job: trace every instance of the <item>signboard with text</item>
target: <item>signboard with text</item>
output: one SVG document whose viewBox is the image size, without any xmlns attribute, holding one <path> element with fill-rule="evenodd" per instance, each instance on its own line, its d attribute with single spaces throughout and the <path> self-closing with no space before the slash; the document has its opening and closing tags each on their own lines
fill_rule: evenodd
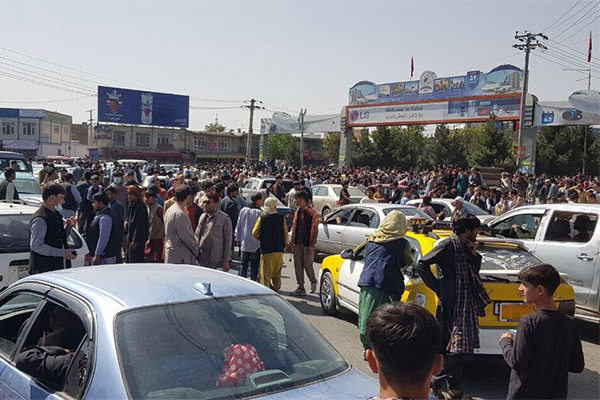
<svg viewBox="0 0 600 400">
<path fill-rule="evenodd" d="M 465 76 L 439 77 L 432 71 L 424 71 L 419 80 L 378 84 L 363 80 L 350 88 L 346 122 L 348 127 L 437 123 L 483 122 L 493 113 L 500 120 L 518 120 L 522 90 L 523 73 L 521 69 L 511 65 L 502 65 L 486 73 L 479 71 L 468 71 Z"/>
<path fill-rule="evenodd" d="M 98 91 L 98 121 L 103 122 L 181 128 L 187 128 L 189 124 L 189 96 L 178 95 L 99 86 Z"/>
</svg>

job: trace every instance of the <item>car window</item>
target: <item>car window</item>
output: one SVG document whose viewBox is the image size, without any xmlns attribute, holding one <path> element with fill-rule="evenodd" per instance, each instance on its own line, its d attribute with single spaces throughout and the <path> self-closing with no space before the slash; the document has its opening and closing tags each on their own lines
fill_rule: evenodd
<svg viewBox="0 0 600 400">
<path fill-rule="evenodd" d="M 31 215 L 14 214 L 16 215 L 0 215 L 0 254 L 5 253 L 12 253 L 29 252 L 29 223 L 31 219 Z"/>
<path fill-rule="evenodd" d="M 10 297 L 0 305 L 0 353 L 8 358 L 14 350 L 17 340 L 26 323 L 42 300 L 42 297 L 27 293 L 22 293 Z"/>
<path fill-rule="evenodd" d="M 387 215 L 392 211 L 396 210 L 401 212 L 407 217 L 414 217 L 430 219 L 432 218 L 423 211 L 422 210 L 415 207 L 410 206 L 408 207 L 404 207 L 388 208 L 383 210 L 384 215 Z"/>
<path fill-rule="evenodd" d="M 488 213 L 483 210 L 479 207 L 469 202 L 464 202 L 464 208 L 470 213 L 474 215 L 489 215 Z"/>
<path fill-rule="evenodd" d="M 28 194 L 41 195 L 41 187 L 35 179 L 18 179 L 18 178 L 14 180 L 14 184 L 19 194 Z"/>
<path fill-rule="evenodd" d="M 345 225 L 349 220 L 354 209 L 352 208 L 345 209 L 339 210 L 328 216 L 325 220 L 325 224 L 330 225 Z"/>
<path fill-rule="evenodd" d="M 544 241 L 551 241 L 585 243 L 590 241 L 596 226 L 598 217 L 597 214 L 568 211 L 557 211 L 552 215 Z"/>
<path fill-rule="evenodd" d="M 304 320 L 288 302 L 273 295 L 204 300 L 186 303 L 164 305 L 127 311 L 117 316 L 115 323 L 118 356 L 127 386 L 132 398 L 243 398 L 263 395 L 306 385 L 324 380 L 347 369 L 347 365 L 314 328 Z"/>
<path fill-rule="evenodd" d="M 29 331 L 20 352 L 27 352 L 35 346 L 46 347 L 56 349 L 56 355 L 60 356 L 53 361 L 54 368 L 49 370 L 40 368 L 31 372 L 28 367 L 28 361 L 36 362 L 35 358 L 23 355 L 22 360 L 16 363 L 25 373 L 29 373 L 33 378 L 55 390 L 64 392 L 74 398 L 80 397 L 87 376 L 90 348 L 87 343 L 87 333 L 81 318 L 72 311 L 51 301 L 47 301 Z M 66 350 L 63 355 L 62 349 Z M 65 365 L 64 369 L 59 367 Z"/>
<path fill-rule="evenodd" d="M 26 160 L 20 159 L 0 158 L 0 170 L 3 170 L 2 171 L 6 168 L 11 166 L 11 162 L 13 162 L 13 161 L 17 163 L 17 167 L 16 171 L 19 172 L 29 171 L 29 167 L 25 161 Z"/>
<path fill-rule="evenodd" d="M 443 212 L 446 217 L 450 217 L 451 213 L 449 207 L 448 207 L 444 204 L 436 203 L 432 203 L 432 206 L 436 214 Z"/>
<path fill-rule="evenodd" d="M 352 219 L 350 223 L 350 226 L 362 228 L 375 228 L 375 229 L 379 227 L 379 218 L 376 212 L 366 209 L 357 209 L 355 213 L 353 214 Z"/>
<path fill-rule="evenodd" d="M 509 217 L 492 226 L 494 232 L 508 238 L 515 238 L 529 240 L 535 239 L 543 216 L 541 213 L 532 213 L 530 214 L 520 214 Z"/>
<path fill-rule="evenodd" d="M 322 186 L 319 186 L 314 188 L 313 196 L 325 196 L 327 193 L 327 188 Z"/>
</svg>

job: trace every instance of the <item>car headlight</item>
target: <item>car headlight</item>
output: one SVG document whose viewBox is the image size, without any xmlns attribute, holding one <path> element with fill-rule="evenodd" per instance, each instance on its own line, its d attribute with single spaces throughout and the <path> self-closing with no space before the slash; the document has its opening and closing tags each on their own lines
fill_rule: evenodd
<svg viewBox="0 0 600 400">
<path fill-rule="evenodd" d="M 418 292 L 415 296 L 414 304 L 416 304 L 424 308 L 426 308 L 427 297 L 428 296 L 423 293 Z"/>
</svg>

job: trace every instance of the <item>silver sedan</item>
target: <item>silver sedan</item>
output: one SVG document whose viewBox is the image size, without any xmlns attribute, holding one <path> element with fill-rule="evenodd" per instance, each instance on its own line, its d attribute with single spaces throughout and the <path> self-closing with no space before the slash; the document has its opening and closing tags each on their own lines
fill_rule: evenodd
<svg viewBox="0 0 600 400">
<path fill-rule="evenodd" d="M 356 247 L 361 243 L 380 226 L 381 222 L 390 211 L 397 210 L 403 212 L 412 224 L 417 223 L 424 223 L 432 220 L 424 211 L 412 206 L 382 203 L 362 203 L 360 204 L 353 204 L 344 206 L 326 216 L 319 225 L 318 237 L 316 245 L 316 251 L 329 254 L 338 254 L 344 249 Z"/>
</svg>

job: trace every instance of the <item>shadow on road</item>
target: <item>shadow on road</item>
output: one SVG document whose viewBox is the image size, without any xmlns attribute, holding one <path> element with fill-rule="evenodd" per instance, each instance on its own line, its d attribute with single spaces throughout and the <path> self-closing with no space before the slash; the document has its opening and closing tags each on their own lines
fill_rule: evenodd
<svg viewBox="0 0 600 400">
<path fill-rule="evenodd" d="M 595 323 L 585 321 L 576 319 L 579 330 L 581 340 L 584 341 L 596 344 L 600 344 L 600 325 Z"/>
</svg>

